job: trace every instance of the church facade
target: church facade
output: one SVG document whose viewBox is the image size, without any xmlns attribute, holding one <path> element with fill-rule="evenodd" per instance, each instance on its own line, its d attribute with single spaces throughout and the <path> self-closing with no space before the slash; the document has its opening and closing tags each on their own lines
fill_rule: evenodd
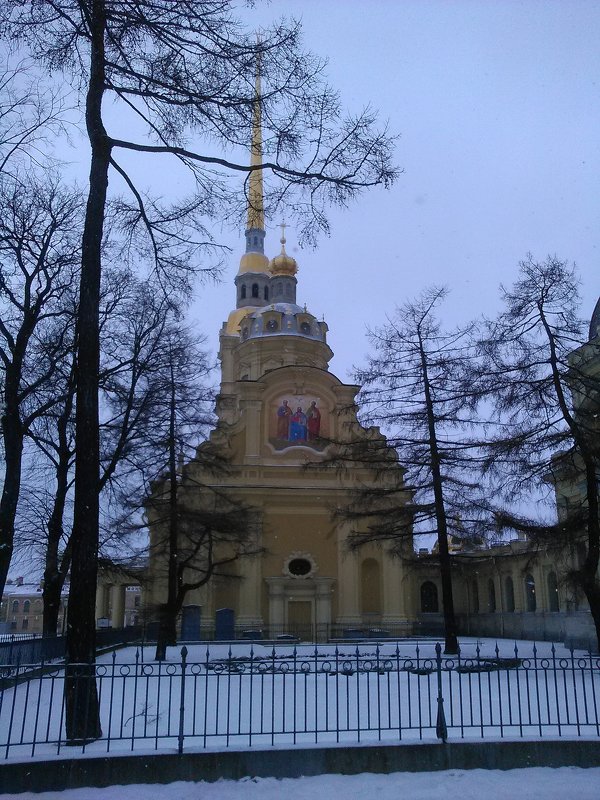
<svg viewBox="0 0 600 800">
<path fill-rule="evenodd" d="M 320 639 L 348 629 L 392 629 L 398 633 L 409 633 L 416 609 L 404 560 L 390 557 L 380 548 L 367 544 L 352 552 L 347 541 L 355 526 L 336 512 L 349 506 L 356 487 L 381 482 L 382 477 L 360 466 L 348 465 L 342 471 L 330 462 L 331 451 L 345 441 L 376 438 L 379 449 L 386 444 L 378 429 L 364 429 L 357 419 L 354 399 L 359 387 L 342 383 L 328 368 L 332 353 L 327 341 L 328 326 L 297 301 L 297 264 L 285 251 L 285 238 L 282 232 L 280 254 L 270 260 L 264 253 L 265 232 L 260 213 L 257 219 L 250 209 L 245 251 L 235 280 L 236 304 L 220 332 L 221 383 L 216 408 L 218 421 L 209 442 L 199 447 L 197 458 L 183 466 L 179 496 L 191 508 L 206 501 L 208 491 L 224 493 L 249 511 L 247 538 L 254 554 L 240 557 L 187 597 L 184 619 L 197 612 L 204 630 L 212 630 L 218 609 L 232 609 L 237 633 L 257 630 L 270 637 L 287 634 Z M 214 477 L 204 464 L 203 451 L 207 448 L 227 456 L 227 476 Z M 165 598 L 165 583 L 151 566 L 150 604 L 155 605 Z M 385 480 L 401 488 L 403 472 L 390 448 L 390 468 Z M 150 553 L 158 551 L 158 529 Z M 408 533 L 406 546 L 412 554 L 412 542 Z"/>
</svg>

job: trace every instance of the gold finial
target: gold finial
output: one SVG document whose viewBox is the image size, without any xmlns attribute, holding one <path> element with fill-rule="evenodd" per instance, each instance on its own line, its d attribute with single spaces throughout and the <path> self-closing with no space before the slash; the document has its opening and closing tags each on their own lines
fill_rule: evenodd
<svg viewBox="0 0 600 800">
<path fill-rule="evenodd" d="M 280 242 L 282 246 L 282 253 L 285 254 L 285 243 L 286 245 L 285 229 L 287 226 L 285 222 L 281 222 L 280 224 L 281 230 L 281 235 Z"/>
</svg>

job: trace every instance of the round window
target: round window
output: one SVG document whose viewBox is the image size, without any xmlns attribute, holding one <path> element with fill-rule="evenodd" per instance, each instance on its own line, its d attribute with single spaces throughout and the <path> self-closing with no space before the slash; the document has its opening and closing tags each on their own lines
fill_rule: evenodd
<svg viewBox="0 0 600 800">
<path fill-rule="evenodd" d="M 302 333 L 306 334 L 310 334 L 311 330 L 310 325 L 308 322 L 302 322 L 300 328 Z"/>
<path fill-rule="evenodd" d="M 303 576 L 307 575 L 311 572 L 312 568 L 312 564 L 308 559 L 302 558 L 294 558 L 290 560 L 288 565 L 288 569 L 291 575 L 299 576 Z"/>
<path fill-rule="evenodd" d="M 272 319 L 269 319 L 267 323 L 267 330 L 272 331 L 276 331 L 278 328 L 278 324 L 276 320 Z"/>
</svg>

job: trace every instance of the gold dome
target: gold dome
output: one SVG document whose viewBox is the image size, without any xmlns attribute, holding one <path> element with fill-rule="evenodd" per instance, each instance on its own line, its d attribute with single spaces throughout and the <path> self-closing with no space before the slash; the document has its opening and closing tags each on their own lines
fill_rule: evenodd
<svg viewBox="0 0 600 800">
<path fill-rule="evenodd" d="M 247 272 L 256 273 L 267 273 L 270 269 L 270 265 L 267 257 L 264 253 L 254 252 L 247 252 L 241 257 L 239 270 L 238 274 L 242 274 Z"/>
<path fill-rule="evenodd" d="M 249 307 L 244 307 L 233 310 L 229 315 L 226 326 L 226 333 L 229 335 L 239 335 L 241 323 L 244 318 L 256 309 Z"/>
<path fill-rule="evenodd" d="M 269 271 L 274 275 L 294 276 L 298 270 L 297 263 L 295 259 L 287 254 L 285 250 L 285 245 L 286 241 L 285 236 L 285 223 L 281 223 L 282 235 L 280 241 L 282 246 L 281 253 L 270 261 L 269 266 Z"/>
</svg>

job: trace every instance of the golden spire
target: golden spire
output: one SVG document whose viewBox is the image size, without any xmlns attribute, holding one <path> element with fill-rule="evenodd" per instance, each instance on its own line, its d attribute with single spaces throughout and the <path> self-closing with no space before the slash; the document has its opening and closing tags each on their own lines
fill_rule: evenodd
<svg viewBox="0 0 600 800">
<path fill-rule="evenodd" d="M 263 176 L 261 168 L 251 171 L 249 178 L 247 230 L 264 230 L 264 208 L 263 185 Z M 253 105 L 252 139 L 251 144 L 251 167 L 259 167 L 262 163 L 262 137 L 260 96 L 261 98 L 260 57 L 258 53 L 257 60 L 255 83 L 255 97 Z"/>
<path fill-rule="evenodd" d="M 260 273 L 267 273 L 269 261 L 264 252 L 265 227 L 264 218 L 263 173 L 262 169 L 255 169 L 250 172 L 248 182 L 248 193 L 247 222 L 245 234 L 246 242 L 245 252 L 240 261 L 239 275 L 247 272 Z M 262 160 L 261 95 L 260 60 L 260 52 L 257 57 L 255 84 L 255 94 L 253 104 L 251 149 L 251 167 L 261 167 Z"/>
</svg>

